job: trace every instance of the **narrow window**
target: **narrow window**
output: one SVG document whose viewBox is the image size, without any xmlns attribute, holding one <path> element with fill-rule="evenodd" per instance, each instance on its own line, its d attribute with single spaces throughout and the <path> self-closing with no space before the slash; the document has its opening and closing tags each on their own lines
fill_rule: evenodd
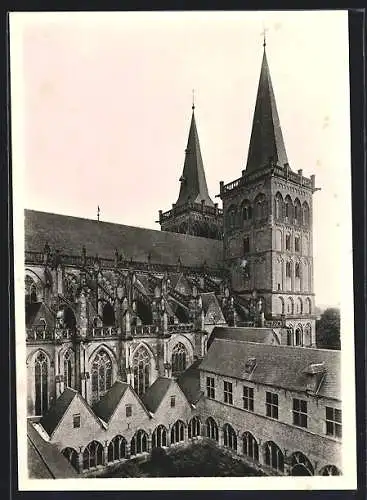
<svg viewBox="0 0 367 500">
<path fill-rule="evenodd" d="M 81 420 L 80 414 L 77 414 L 73 415 L 73 428 L 80 428 Z"/>
<path fill-rule="evenodd" d="M 253 388 L 252 388 L 245 386 L 243 388 L 243 405 L 244 409 L 251 411 L 255 410 L 254 409 L 254 392 Z"/>
<path fill-rule="evenodd" d="M 215 399 L 215 382 L 213 377 L 207 377 L 207 397 L 213 399 Z"/>
<path fill-rule="evenodd" d="M 288 233 L 286 236 L 286 250 L 289 251 L 291 250 L 291 237 Z"/>
<path fill-rule="evenodd" d="M 278 394 L 276 393 L 266 392 L 266 416 L 271 418 L 278 419 Z"/>
<path fill-rule="evenodd" d="M 341 410 L 330 407 L 326 407 L 326 434 L 330 436 L 341 438 L 342 436 L 342 414 Z"/>
<path fill-rule="evenodd" d="M 126 405 L 126 417 L 131 417 L 132 415 L 132 405 Z"/>
<path fill-rule="evenodd" d="M 250 252 L 250 244 L 249 237 L 245 237 L 244 240 L 244 252 L 245 254 Z"/>
<path fill-rule="evenodd" d="M 295 252 L 300 252 L 300 239 L 297 235 L 295 238 Z"/>
<path fill-rule="evenodd" d="M 301 427 L 307 428 L 307 401 L 294 398 L 293 401 L 293 424 L 298 426 Z"/>
<path fill-rule="evenodd" d="M 170 401 L 170 405 L 171 407 L 175 407 L 175 396 L 171 396 Z"/>
<path fill-rule="evenodd" d="M 224 402 L 228 404 L 233 404 L 233 400 L 232 383 L 225 381 L 224 382 Z"/>
</svg>

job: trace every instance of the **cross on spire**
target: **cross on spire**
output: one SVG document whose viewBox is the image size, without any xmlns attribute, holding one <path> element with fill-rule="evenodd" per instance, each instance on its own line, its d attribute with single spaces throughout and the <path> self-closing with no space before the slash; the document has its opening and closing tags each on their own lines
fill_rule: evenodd
<svg viewBox="0 0 367 500">
<path fill-rule="evenodd" d="M 100 218 L 100 208 L 98 204 L 97 209 L 97 219 L 99 222 Z"/>
<path fill-rule="evenodd" d="M 263 26 L 263 31 L 261 32 L 261 36 L 263 36 L 263 46 L 265 50 L 266 44 L 266 33 L 268 30 L 269 29 L 264 27 L 266 26 Z"/>
<path fill-rule="evenodd" d="M 192 89 L 192 110 L 196 109 L 195 108 L 195 89 Z"/>
</svg>

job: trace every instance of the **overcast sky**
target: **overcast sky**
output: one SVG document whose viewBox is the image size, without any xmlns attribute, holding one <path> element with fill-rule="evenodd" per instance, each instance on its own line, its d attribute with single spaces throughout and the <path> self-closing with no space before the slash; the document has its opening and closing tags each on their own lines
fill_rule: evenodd
<svg viewBox="0 0 367 500">
<path fill-rule="evenodd" d="M 114 13 L 41 14 L 15 15 L 11 21 L 11 67 L 16 85 L 12 90 L 13 103 L 19 112 L 13 118 L 14 148 L 21 149 L 24 157 L 12 167 L 22 173 L 24 207 L 40 210 L 96 219 L 97 204 L 101 206 L 101 220 L 159 229 L 156 223 L 159 209 L 168 210 L 177 199 L 191 115 L 192 88 L 195 89 L 196 119 L 208 185 L 212 199 L 219 191 L 219 181 L 229 182 L 239 177 L 246 161 L 263 49 L 261 33 L 264 24 L 267 28 L 267 55 L 289 162 L 293 170 L 304 169 L 304 175 L 316 174 L 316 183 L 322 190 L 314 194 L 314 269 L 316 304 L 339 304 L 342 284 L 340 275 L 341 261 L 351 248 L 350 209 L 350 141 L 347 13 L 343 12 L 250 13 L 246 12 L 186 13 Z"/>
</svg>

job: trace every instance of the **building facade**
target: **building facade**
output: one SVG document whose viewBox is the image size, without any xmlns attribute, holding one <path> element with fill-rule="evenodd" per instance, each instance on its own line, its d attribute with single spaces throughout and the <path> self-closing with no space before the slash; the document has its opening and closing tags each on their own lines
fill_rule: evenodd
<svg viewBox="0 0 367 500">
<path fill-rule="evenodd" d="M 315 345 L 312 232 L 312 197 L 315 190 L 315 177 L 305 178 L 301 170 L 294 172 L 288 163 L 264 46 L 264 51 L 247 163 L 241 178 L 219 188 L 224 210 L 213 203 L 208 191 L 193 108 L 178 201 L 167 212 L 159 211 L 160 231 L 27 210 L 25 214 L 25 289 L 28 417 L 40 422 L 37 429 L 60 448 L 79 472 L 87 470 L 84 451 L 91 441 L 96 465 L 107 465 L 112 441 L 124 449 L 123 458 L 130 458 L 132 448 L 145 453 L 151 449 L 152 443 L 176 443 L 199 436 L 211 438 L 228 448 L 219 428 L 214 431 L 216 414 L 239 432 L 248 432 L 240 424 L 244 409 L 231 404 L 232 419 L 213 398 L 208 397 L 205 376 L 194 386 L 205 395 L 193 403 L 185 390 L 185 373 L 202 360 L 205 368 L 208 358 L 208 345 L 213 349 L 221 339 L 214 336 L 208 341 L 213 328 L 232 326 L 234 333 L 227 331 L 224 340 L 238 341 L 243 330 L 244 340 L 281 347 L 285 344 L 297 352 L 304 347 L 311 353 Z M 98 412 L 98 403 L 121 391 L 121 413 L 135 405 L 140 418 L 128 430 L 111 427 Z M 41 423 L 56 409 L 64 416 L 66 401 L 76 416 L 91 423 L 95 440 L 81 423 L 67 444 L 66 432 L 49 428 L 49 433 Z M 181 403 L 169 412 L 149 408 L 149 393 L 168 386 L 173 390 L 166 403 L 174 397 Z M 318 451 L 308 454 L 313 465 L 307 469 L 318 474 L 321 470 L 314 462 L 325 457 Z M 297 444 L 302 442 L 298 429 L 290 434 Z M 278 446 L 289 449 L 290 443 L 279 438 Z M 77 449 L 70 451 L 77 435 L 79 439 Z M 214 383 L 227 373 L 216 373 Z M 266 392 L 260 381 L 255 390 Z M 310 408 L 317 413 L 319 407 L 313 403 Z M 325 437 L 317 428 L 314 435 Z M 288 473 L 286 467 L 275 472 Z M 334 444 L 328 448 L 336 455 Z M 339 472 L 338 462 L 332 466 Z"/>
</svg>

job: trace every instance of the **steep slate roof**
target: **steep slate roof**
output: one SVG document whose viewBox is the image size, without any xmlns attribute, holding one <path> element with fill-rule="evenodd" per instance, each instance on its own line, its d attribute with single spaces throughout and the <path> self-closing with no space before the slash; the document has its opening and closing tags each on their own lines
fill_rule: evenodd
<svg viewBox="0 0 367 500">
<path fill-rule="evenodd" d="M 245 342 L 232 340 L 215 339 L 199 369 L 204 370 L 222 375 L 251 381 L 257 383 L 302 392 L 306 391 L 308 377 L 304 372 L 311 364 L 324 363 L 326 370 L 326 375 L 318 391 L 318 395 L 340 400 L 340 352 L 335 350 L 319 349 Z M 249 358 L 256 358 L 256 365 L 251 374 L 246 373 L 245 365 Z"/>
<path fill-rule="evenodd" d="M 263 343 L 271 343 L 267 341 L 270 335 L 273 338 L 278 342 L 278 340 L 275 334 L 271 328 L 261 328 L 239 327 L 215 327 L 208 341 L 208 349 L 216 338 L 220 339 L 239 340 L 248 342 Z"/>
<path fill-rule="evenodd" d="M 247 172 L 255 171 L 267 165 L 270 157 L 282 167 L 288 162 L 282 133 L 273 89 L 265 49 L 264 50 L 254 115 L 246 168 Z"/>
<path fill-rule="evenodd" d="M 179 196 L 176 205 L 183 205 L 189 201 L 200 203 L 203 199 L 206 206 L 215 206 L 209 195 L 206 180 L 196 125 L 194 111 L 194 105 L 192 115 L 183 171 Z"/>
<path fill-rule="evenodd" d="M 158 408 L 170 387 L 173 382 L 173 380 L 169 378 L 165 377 L 158 377 L 152 385 L 148 389 L 142 398 L 143 402 L 148 410 L 154 413 Z"/>
<path fill-rule="evenodd" d="M 200 398 L 202 393 L 200 389 L 200 375 L 199 366 L 202 360 L 196 360 L 189 368 L 178 377 L 177 382 L 189 402 L 195 405 Z"/>
<path fill-rule="evenodd" d="M 27 327 L 31 327 L 31 326 L 40 324 L 40 318 L 44 318 L 47 326 L 53 326 L 55 322 L 55 316 L 51 309 L 43 302 L 38 302 L 34 303 L 27 304 L 25 309 L 26 317 L 26 323 Z"/>
<path fill-rule="evenodd" d="M 55 402 L 50 408 L 45 415 L 41 418 L 40 423 L 45 430 L 49 436 L 51 436 L 61 421 L 65 413 L 73 400 L 78 394 L 78 392 L 70 388 L 66 388 L 61 395 L 57 398 Z"/>
<path fill-rule="evenodd" d="M 78 477 L 78 474 L 66 458 L 61 454 L 56 445 L 43 440 L 30 421 L 27 421 L 27 437 L 28 459 L 28 469 L 30 478 L 37 479 L 51 479 L 74 478 Z"/>
<path fill-rule="evenodd" d="M 116 381 L 107 393 L 93 406 L 93 410 L 95 414 L 105 422 L 108 423 L 110 419 L 115 411 L 121 399 L 125 393 L 129 386 L 128 384 L 120 381 Z"/>
<path fill-rule="evenodd" d="M 151 254 L 151 262 L 169 265 L 177 265 L 179 256 L 183 266 L 202 266 L 205 260 L 209 266 L 218 266 L 221 262 L 223 242 L 217 240 L 163 231 L 154 230 L 99 221 L 30 210 L 25 210 L 25 251 L 42 251 L 46 242 L 54 249 L 59 249 L 61 254 L 80 255 L 84 244 L 88 255 L 114 259 L 115 248 L 127 259 L 132 258 L 137 261 L 147 262 L 149 253 Z"/>
</svg>

